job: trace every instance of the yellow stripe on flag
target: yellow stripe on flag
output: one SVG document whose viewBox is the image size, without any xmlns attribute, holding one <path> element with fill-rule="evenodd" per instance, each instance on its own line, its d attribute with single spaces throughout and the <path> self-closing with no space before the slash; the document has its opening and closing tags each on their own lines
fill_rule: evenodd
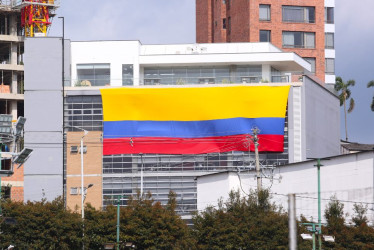
<svg viewBox="0 0 374 250">
<path fill-rule="evenodd" d="M 247 118 L 270 117 L 285 117 L 288 95 L 290 86 L 224 86 L 220 87 L 201 87 L 171 88 L 129 88 L 103 89 L 101 90 L 103 106 L 104 121 L 122 121 L 126 120 L 135 121 L 198 121 L 220 119 L 225 119 L 239 117 Z"/>
</svg>

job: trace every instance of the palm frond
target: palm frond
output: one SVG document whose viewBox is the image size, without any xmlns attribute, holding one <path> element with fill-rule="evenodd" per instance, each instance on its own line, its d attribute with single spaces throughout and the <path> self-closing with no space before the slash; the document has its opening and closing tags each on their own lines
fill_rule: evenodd
<svg viewBox="0 0 374 250">
<path fill-rule="evenodd" d="M 338 96 L 340 101 L 340 106 L 343 106 L 344 102 L 345 99 L 343 94 L 342 93 Z"/>
<path fill-rule="evenodd" d="M 346 85 L 348 86 L 346 87 L 351 86 L 355 86 L 355 80 L 352 80 L 352 79 L 348 81 Z"/>
<path fill-rule="evenodd" d="M 374 113 L 374 95 L 372 101 L 371 105 L 371 109 Z"/>
<path fill-rule="evenodd" d="M 334 86 L 334 88 L 336 91 L 340 91 L 343 87 L 344 85 L 343 81 L 341 77 L 336 77 L 336 82 Z"/>
<path fill-rule="evenodd" d="M 367 87 L 369 88 L 370 87 L 374 87 L 374 80 L 373 80 L 369 82 L 368 81 Z"/>
<path fill-rule="evenodd" d="M 349 107 L 347 112 L 350 113 L 352 112 L 355 106 L 355 102 L 353 98 L 351 98 L 350 101 Z"/>
</svg>

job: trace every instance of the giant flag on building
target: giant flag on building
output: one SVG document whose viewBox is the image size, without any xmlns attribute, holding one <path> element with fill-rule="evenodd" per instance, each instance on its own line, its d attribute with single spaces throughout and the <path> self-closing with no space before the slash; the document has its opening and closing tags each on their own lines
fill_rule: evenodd
<svg viewBox="0 0 374 250">
<path fill-rule="evenodd" d="M 163 87 L 155 88 L 149 87 L 119 88 L 102 89 L 104 132 L 103 151 L 104 155 L 121 154 L 155 153 L 164 154 L 195 154 L 234 151 L 247 151 L 254 148 L 251 138 L 251 131 L 254 127 L 259 129 L 259 151 L 276 152 L 282 152 L 284 143 L 284 127 L 287 102 L 290 86 L 223 86 L 205 87 Z"/>
</svg>

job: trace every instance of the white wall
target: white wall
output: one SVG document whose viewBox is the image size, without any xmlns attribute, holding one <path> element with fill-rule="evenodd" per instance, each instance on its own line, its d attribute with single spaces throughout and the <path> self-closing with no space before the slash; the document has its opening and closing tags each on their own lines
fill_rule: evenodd
<svg viewBox="0 0 374 250">
<path fill-rule="evenodd" d="M 71 42 L 71 62 L 72 72 L 71 76 L 72 80 L 72 87 L 77 77 L 76 64 L 110 63 L 111 73 L 111 86 L 122 86 L 122 64 L 134 64 L 134 85 L 138 85 L 138 81 L 139 69 L 139 63 L 140 43 L 137 41 L 126 41 L 125 43 L 122 41 L 94 41 L 90 42 Z"/>
<path fill-rule="evenodd" d="M 269 68 L 273 66 L 282 71 L 290 72 L 310 70 L 311 65 L 295 53 L 283 52 L 270 43 L 235 43 L 213 44 L 197 44 L 141 45 L 139 41 L 91 41 L 87 42 L 71 42 L 71 86 L 74 86 L 77 79 L 77 72 L 76 68 L 77 64 L 110 64 L 111 74 L 110 86 L 122 86 L 122 64 L 133 64 L 134 85 L 142 84 L 142 73 L 143 67 L 176 66 L 188 66 L 246 64 L 266 64 Z M 271 81 L 269 72 L 266 72 L 266 75 Z"/>
<path fill-rule="evenodd" d="M 349 217 L 353 215 L 353 206 L 354 202 L 363 202 L 368 203 L 368 218 L 373 224 L 374 220 L 374 194 L 373 190 L 374 176 L 374 152 L 361 153 L 341 156 L 322 161 L 321 173 L 321 180 L 322 214 L 332 195 L 335 195 L 344 205 L 344 211 L 349 214 Z M 309 219 L 312 217 L 315 221 L 318 217 L 317 200 L 317 170 L 315 166 L 316 161 L 309 161 L 307 162 L 297 163 L 282 167 L 276 169 L 273 176 L 274 180 L 267 179 L 263 179 L 263 188 L 269 188 L 273 195 L 273 199 L 278 205 L 282 205 L 286 211 L 288 207 L 287 198 L 288 193 L 296 193 L 296 206 L 298 215 L 302 214 Z M 231 172 L 214 175 L 198 177 L 197 184 L 198 189 L 197 196 L 198 208 L 200 212 L 203 209 L 208 205 L 215 206 L 217 201 L 221 196 L 227 198 L 228 194 L 231 189 L 248 191 L 256 188 L 255 172 L 245 173 L 241 174 L 241 185 L 236 173 Z M 229 185 L 230 189 L 223 190 Z M 268 171 L 263 172 L 270 176 Z M 215 182 L 215 176 L 219 181 Z M 205 186 L 200 186 L 202 182 Z"/>
</svg>

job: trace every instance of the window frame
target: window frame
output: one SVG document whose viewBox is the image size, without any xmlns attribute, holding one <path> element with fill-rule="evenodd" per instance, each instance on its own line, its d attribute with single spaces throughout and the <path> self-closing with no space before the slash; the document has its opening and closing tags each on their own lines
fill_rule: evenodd
<svg viewBox="0 0 374 250">
<path fill-rule="evenodd" d="M 335 40 L 334 36 L 335 38 L 334 32 L 326 32 L 325 35 L 325 49 L 334 49 Z M 328 35 L 332 35 L 331 41 L 332 39 L 332 45 L 328 45 L 328 40 L 329 42 Z"/>
<path fill-rule="evenodd" d="M 132 64 L 122 64 L 122 86 L 132 86 L 134 83 L 134 65 Z M 124 71 L 124 70 L 126 66 L 130 66 L 128 67 L 131 68 L 131 73 L 129 70 L 129 74 L 125 74 Z M 131 76 L 129 77 L 125 77 L 126 75 Z"/>
<path fill-rule="evenodd" d="M 111 82 L 111 64 L 109 63 L 78 63 L 80 64 L 76 64 L 76 68 L 77 78 L 78 82 L 81 82 L 87 80 L 91 83 L 91 86 L 105 86 L 109 84 L 110 86 Z M 80 69 L 81 70 L 92 70 L 91 74 L 89 75 L 93 77 L 92 79 L 85 79 L 85 77 L 89 74 L 79 74 Z M 109 74 L 96 74 L 97 69 L 98 70 L 108 70 Z M 105 79 L 100 77 L 104 77 L 102 76 L 106 76 Z M 103 85 L 102 82 L 107 82 Z"/>
<path fill-rule="evenodd" d="M 315 7 L 311 6 L 302 6 L 286 5 L 282 5 L 282 22 L 289 23 L 309 23 L 314 24 L 316 20 L 316 16 Z M 287 10 L 288 9 L 298 9 L 302 10 L 303 16 L 302 20 L 285 20 L 285 10 Z M 309 19 L 309 15 L 307 15 L 307 12 L 308 8 L 310 12 L 310 8 L 311 9 L 313 10 L 314 18 L 313 20 Z"/>
<path fill-rule="evenodd" d="M 330 75 L 335 75 L 335 58 L 325 58 L 325 74 Z M 328 66 L 330 65 L 332 66 L 332 70 L 328 69 Z M 327 61 L 332 61 L 332 64 L 327 63 L 329 62 Z"/>
<path fill-rule="evenodd" d="M 316 47 L 316 33 L 314 32 L 295 31 L 282 31 L 282 47 L 285 48 L 290 48 L 309 49 L 315 49 Z M 294 38 L 293 39 L 293 45 L 285 44 L 285 34 L 288 33 L 293 33 Z M 306 43 L 308 39 L 308 35 L 310 35 L 313 34 L 313 46 L 307 46 Z M 295 40 L 300 40 L 301 44 L 302 45 L 295 45 Z M 300 34 L 300 37 L 296 37 L 297 34 Z"/>
<path fill-rule="evenodd" d="M 311 73 L 315 74 L 316 72 L 316 57 L 303 57 L 304 60 L 308 61 L 311 65 L 312 66 L 311 69 L 310 73 Z M 310 62 L 313 60 L 314 60 L 314 64 Z M 314 71 L 313 69 L 314 67 Z"/>
<path fill-rule="evenodd" d="M 334 8 L 335 7 L 325 7 L 325 23 L 328 24 L 333 24 L 335 23 L 334 20 L 335 17 L 333 16 L 335 16 L 334 11 L 335 13 Z M 332 11 L 329 11 L 330 10 Z"/>
<path fill-rule="evenodd" d="M 271 21 L 271 5 L 269 4 L 259 4 L 259 21 Z M 261 8 L 263 8 L 266 7 L 267 13 L 267 17 L 265 18 L 261 18 Z"/>
<path fill-rule="evenodd" d="M 271 42 L 271 30 L 259 30 L 259 42 Z M 267 38 L 269 38 L 265 41 L 262 41 L 261 38 L 261 32 L 266 32 L 267 34 Z"/>
</svg>

